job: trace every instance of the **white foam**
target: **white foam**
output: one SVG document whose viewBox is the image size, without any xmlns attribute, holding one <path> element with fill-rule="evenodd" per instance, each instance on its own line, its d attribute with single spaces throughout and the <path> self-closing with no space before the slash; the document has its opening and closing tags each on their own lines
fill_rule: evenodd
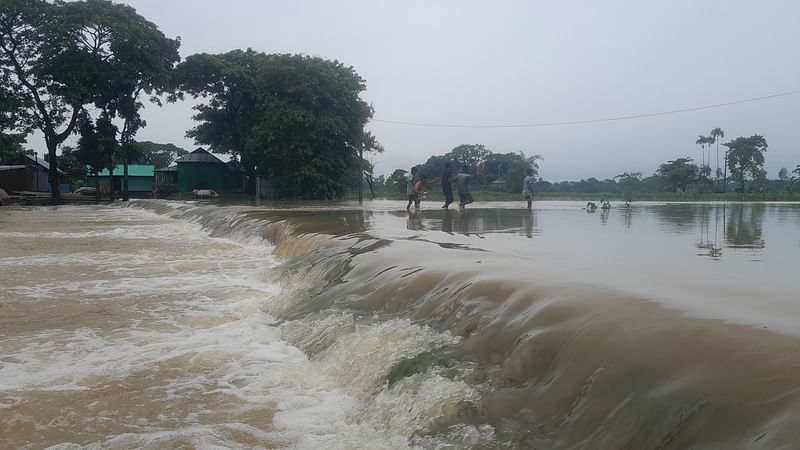
<svg viewBox="0 0 800 450">
<path fill-rule="evenodd" d="M 162 416 L 161 421 L 189 421 L 176 430 L 147 420 L 138 426 L 142 431 L 116 435 L 84 447 L 66 443 L 51 448 L 159 448 L 179 442 L 201 448 L 246 448 L 227 436 L 233 430 L 265 445 L 277 443 L 292 449 L 396 449 L 413 447 L 409 439 L 417 432 L 431 430 L 448 420 L 457 409 L 477 401 L 477 393 L 461 381 L 448 379 L 432 369 L 400 381 L 390 388 L 384 383 L 391 369 L 402 360 L 458 342 L 456 338 L 402 319 L 360 323 L 351 315 L 333 315 L 314 321 L 294 321 L 279 327 L 266 311 L 281 303 L 287 292 L 263 275 L 279 263 L 270 254 L 271 246 L 244 230 L 235 238 L 211 238 L 199 224 L 166 219 L 145 211 L 131 208 L 111 211 L 74 211 L 114 225 L 94 232 L 24 232 L 9 239 L 92 240 L 110 238 L 123 243 L 118 251 L 88 248 L 69 259 L 87 267 L 87 272 L 74 279 L 29 282 L 17 281 L 7 289 L 31 301 L 80 302 L 99 306 L 125 300 L 132 317 L 129 326 L 108 331 L 87 328 L 47 330 L 0 340 L 0 347 L 7 356 L 0 363 L 0 410 L 14 407 L 14 399 L 32 391 L 87 391 L 101 381 L 108 384 L 140 373 L 160 375 L 152 388 L 161 390 L 164 403 L 214 395 L 236 400 L 225 407 L 240 412 L 273 405 L 272 429 L 262 429 L 234 421 L 201 426 L 198 419 L 214 413 L 212 405 L 195 407 L 187 417 Z M 0 266 L 20 264 L 37 269 L 68 262 L 65 256 L 44 251 L 36 256 L 0 258 Z M 312 359 L 291 343 L 315 350 Z"/>
</svg>

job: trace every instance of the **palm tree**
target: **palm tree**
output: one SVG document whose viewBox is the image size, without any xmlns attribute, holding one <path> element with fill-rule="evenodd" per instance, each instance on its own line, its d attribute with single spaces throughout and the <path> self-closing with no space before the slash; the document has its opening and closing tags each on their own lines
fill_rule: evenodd
<svg viewBox="0 0 800 450">
<path fill-rule="evenodd" d="M 707 142 L 708 138 L 702 135 L 699 135 L 699 137 L 697 141 L 696 140 L 696 144 L 701 145 L 702 164 L 701 167 L 705 166 L 705 145 Z"/>
<path fill-rule="evenodd" d="M 719 173 L 719 141 L 725 136 L 724 131 L 718 127 L 711 130 L 710 134 L 716 144 L 716 170 L 717 174 Z M 720 175 L 717 175 L 717 181 L 718 180 Z"/>
</svg>

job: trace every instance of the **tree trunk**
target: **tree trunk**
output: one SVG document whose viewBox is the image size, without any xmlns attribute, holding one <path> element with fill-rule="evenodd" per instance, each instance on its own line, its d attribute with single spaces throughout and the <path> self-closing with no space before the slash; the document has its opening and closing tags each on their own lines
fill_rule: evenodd
<svg viewBox="0 0 800 450">
<path fill-rule="evenodd" d="M 128 150 L 127 145 L 123 145 L 123 169 L 122 192 L 122 201 L 129 201 L 128 182 Z"/>
<path fill-rule="evenodd" d="M 113 167 L 109 169 L 109 202 L 113 202 L 115 197 L 114 194 L 113 172 L 113 171 Z"/>
<path fill-rule="evenodd" d="M 358 194 L 358 198 L 359 204 L 363 204 L 363 184 L 364 180 L 363 163 L 363 147 L 359 151 L 358 171 L 359 175 Z"/>
<path fill-rule="evenodd" d="M 701 168 L 701 170 L 704 165 L 705 167 L 705 150 L 704 146 L 701 146 L 701 160 L 702 158 Z"/>
<path fill-rule="evenodd" d="M 99 171 L 95 171 L 95 185 L 96 191 L 95 195 L 96 203 L 100 203 L 101 199 L 100 187 L 99 182 Z"/>
<path fill-rule="evenodd" d="M 61 204 L 60 188 L 57 165 L 57 159 L 56 155 L 57 145 L 54 141 L 54 139 L 47 139 L 48 157 L 49 162 L 48 179 L 51 190 L 51 199 L 54 204 Z M 38 173 L 38 160 L 36 163 L 36 169 Z"/>
<path fill-rule="evenodd" d="M 727 165 L 728 157 L 728 153 L 726 150 L 724 161 L 724 179 L 723 184 L 724 182 L 723 189 L 723 193 L 727 193 L 727 169 L 728 163 Z"/>
</svg>

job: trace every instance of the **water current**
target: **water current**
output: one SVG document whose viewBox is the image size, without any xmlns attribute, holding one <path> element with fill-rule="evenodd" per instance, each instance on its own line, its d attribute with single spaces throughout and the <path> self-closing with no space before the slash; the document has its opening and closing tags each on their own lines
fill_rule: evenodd
<svg viewBox="0 0 800 450">
<path fill-rule="evenodd" d="M 401 202 L 231 205 L 136 200 L 125 206 L 0 207 L 0 449 L 210 449 L 233 448 L 362 449 L 670 449 L 797 448 L 800 441 L 800 301 L 797 278 L 800 261 L 800 203 L 642 203 L 590 213 L 574 202 L 537 202 L 531 212 L 514 203 L 488 203 L 461 211 L 431 208 L 409 213 Z"/>
</svg>

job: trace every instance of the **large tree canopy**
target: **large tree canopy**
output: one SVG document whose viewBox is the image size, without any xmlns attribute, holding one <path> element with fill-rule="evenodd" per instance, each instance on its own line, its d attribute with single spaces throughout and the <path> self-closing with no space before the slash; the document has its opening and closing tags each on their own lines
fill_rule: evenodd
<svg viewBox="0 0 800 450">
<path fill-rule="evenodd" d="M 308 198 L 338 198 L 344 193 L 346 180 L 361 163 L 360 152 L 378 150 L 381 146 L 363 129 L 372 114 L 372 108 L 358 96 L 365 88 L 364 80 L 353 69 L 338 62 L 302 55 L 275 54 L 267 55 L 249 50 L 238 50 L 219 55 L 192 55 L 178 67 L 178 87 L 196 98 L 203 98 L 205 102 L 196 107 L 197 113 L 194 118 L 202 123 L 187 133 L 200 143 L 209 145 L 213 151 L 238 156 L 249 172 L 271 177 L 276 194 L 281 197 Z"/>
<path fill-rule="evenodd" d="M 767 143 L 765 138 L 760 135 L 754 135 L 750 137 L 739 137 L 723 145 L 729 148 L 727 159 L 728 167 L 731 172 L 732 176 L 739 187 L 740 192 L 747 190 L 752 191 L 754 186 L 760 182 L 764 181 L 766 177 L 766 173 L 763 168 L 764 162 L 764 153 L 767 149 Z"/>
<path fill-rule="evenodd" d="M 74 130 L 84 105 L 93 104 L 110 118 L 118 116 L 124 119 L 123 140 L 130 139 L 143 123 L 138 114 L 140 104 L 137 99 L 138 93 L 157 91 L 165 84 L 165 76 L 178 60 L 178 41 L 166 39 L 157 27 L 137 14 L 133 8 L 103 0 L 51 3 L 41 0 L 0 0 L 0 67 L 4 83 L 3 96 L 10 97 L 17 104 L 14 130 L 24 133 L 36 128 L 44 134 L 51 166 L 51 184 L 54 200 L 59 199 L 56 174 L 57 165 L 56 152 L 59 146 Z"/>
<path fill-rule="evenodd" d="M 692 159 L 685 157 L 670 161 L 660 165 L 656 172 L 663 180 L 664 185 L 668 187 L 675 192 L 685 191 L 688 185 L 697 180 L 700 174 L 700 169 L 696 164 L 692 164 Z"/>
<path fill-rule="evenodd" d="M 199 54 L 191 55 L 177 67 L 175 76 L 176 86 L 180 91 L 175 96 L 180 96 L 184 92 L 195 98 L 201 98 L 206 101 L 194 107 L 197 113 L 193 118 L 200 123 L 187 132 L 187 137 L 194 138 L 197 142 L 208 145 L 213 152 L 242 156 L 245 138 L 252 123 L 257 93 L 255 80 L 260 66 L 267 60 L 267 55 L 249 49 L 245 51 L 235 50 L 221 54 Z"/>
<path fill-rule="evenodd" d="M 136 151 L 137 155 L 135 159 L 136 163 L 141 164 L 154 165 L 156 169 L 164 168 L 170 166 L 176 159 L 189 153 L 188 151 L 173 144 L 161 144 L 148 141 L 135 142 Z"/>
</svg>

